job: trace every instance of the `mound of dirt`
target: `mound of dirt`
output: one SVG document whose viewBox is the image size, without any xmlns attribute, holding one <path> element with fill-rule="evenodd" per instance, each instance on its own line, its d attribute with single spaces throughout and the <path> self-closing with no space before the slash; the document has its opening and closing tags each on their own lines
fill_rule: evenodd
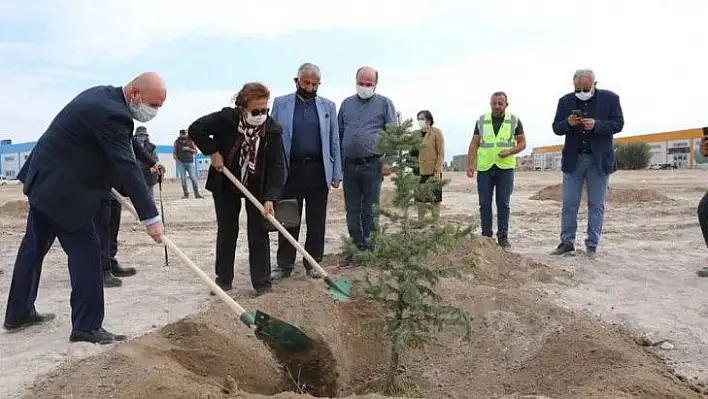
<svg viewBox="0 0 708 399">
<path fill-rule="evenodd" d="M 700 389 L 688 385 L 672 374 L 660 360 L 623 331 L 554 305 L 537 293 L 539 283 L 563 284 L 565 276 L 544 265 L 502 250 L 490 239 L 477 239 L 460 243 L 455 250 L 437 259 L 435 264 L 454 263 L 470 267 L 463 277 L 440 280 L 439 291 L 446 301 L 465 310 L 473 317 L 473 342 L 461 341 L 459 332 L 453 329 L 436 333 L 437 346 L 404 355 L 401 373 L 418 386 L 411 395 L 425 398 L 514 397 L 583 397 L 698 398 Z M 295 325 L 325 343 L 321 359 L 330 359 L 328 374 L 318 362 L 311 370 L 287 368 L 290 359 L 276 359 L 272 352 L 219 303 L 210 310 L 115 347 L 103 354 L 63 368 L 36 384 L 28 393 L 34 398 L 80 397 L 145 398 L 192 398 L 251 397 L 301 398 L 306 393 L 339 397 L 380 397 L 375 394 L 389 361 L 388 344 L 366 327 L 369 322 L 382 317 L 382 308 L 357 294 L 357 298 L 343 303 L 334 302 L 327 295 L 322 283 L 304 279 L 295 279 L 277 284 L 271 294 L 239 301 L 247 309 L 258 309 Z M 347 275 L 361 289 L 361 271 L 349 271 Z"/>
<path fill-rule="evenodd" d="M 0 217 L 21 218 L 26 217 L 28 213 L 29 209 L 29 203 L 25 200 L 16 200 L 7 202 L 0 206 Z"/>
<path fill-rule="evenodd" d="M 611 203 L 622 205 L 639 203 L 656 202 L 665 202 L 670 201 L 670 198 L 654 189 L 648 188 L 627 188 L 610 186 L 607 201 Z M 548 200 L 561 202 L 563 197 L 562 184 L 548 186 L 543 188 L 530 197 L 531 200 Z M 583 190 L 581 201 L 585 202 L 586 191 Z"/>
</svg>

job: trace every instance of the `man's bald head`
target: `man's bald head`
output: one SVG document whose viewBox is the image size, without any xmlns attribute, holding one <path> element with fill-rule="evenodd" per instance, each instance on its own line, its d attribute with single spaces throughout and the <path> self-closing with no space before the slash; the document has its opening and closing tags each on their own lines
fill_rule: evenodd
<svg viewBox="0 0 708 399">
<path fill-rule="evenodd" d="M 143 72 L 125 86 L 124 90 L 127 100 L 134 103 L 140 102 L 156 109 L 160 108 L 166 100 L 166 86 L 164 81 L 156 72 Z"/>
</svg>

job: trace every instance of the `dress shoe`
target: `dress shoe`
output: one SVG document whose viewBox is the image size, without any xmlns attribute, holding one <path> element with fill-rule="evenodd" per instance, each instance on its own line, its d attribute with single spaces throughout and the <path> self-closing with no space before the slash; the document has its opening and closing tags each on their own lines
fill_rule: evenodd
<svg viewBox="0 0 708 399">
<path fill-rule="evenodd" d="M 49 313 L 44 314 L 36 313 L 30 316 L 19 322 L 13 323 L 5 321 L 4 328 L 9 332 L 16 332 L 31 326 L 40 324 L 51 321 L 55 318 L 55 314 Z"/>
<path fill-rule="evenodd" d="M 103 345 L 110 344 L 115 342 L 124 341 L 127 337 L 124 335 L 114 334 L 109 332 L 102 328 L 100 328 L 91 332 L 75 331 L 72 332 L 69 338 L 69 342 L 86 342 L 90 343 Z"/>
<path fill-rule="evenodd" d="M 112 265 L 111 270 L 112 274 L 117 277 L 127 277 L 134 276 L 137 272 L 135 268 L 131 267 L 121 267 L 119 263 L 118 264 L 117 262 Z"/>
<path fill-rule="evenodd" d="M 103 284 L 104 288 L 107 288 L 118 287 L 122 286 L 122 281 L 118 278 L 114 276 L 111 272 L 107 271 L 103 273 Z"/>
<path fill-rule="evenodd" d="M 215 280 L 215 282 L 222 290 L 226 292 L 230 291 L 234 288 L 233 287 L 231 282 L 225 282 L 221 280 L 217 277 Z M 216 294 L 215 292 L 211 291 L 210 290 L 210 295 L 215 296 Z"/>
</svg>

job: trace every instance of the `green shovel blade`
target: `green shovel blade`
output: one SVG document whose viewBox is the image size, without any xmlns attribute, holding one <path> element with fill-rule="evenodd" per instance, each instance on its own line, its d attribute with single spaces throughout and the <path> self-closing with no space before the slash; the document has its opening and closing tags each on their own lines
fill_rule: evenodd
<svg viewBox="0 0 708 399">
<path fill-rule="evenodd" d="M 296 327 L 290 324 L 264 313 L 260 311 L 256 311 L 255 316 L 255 324 L 257 328 L 255 333 L 258 338 L 266 342 L 275 349 L 287 352 L 299 352 L 311 349 L 313 344 L 311 339 L 306 334 Z"/>
<path fill-rule="evenodd" d="M 352 298 L 352 284 L 349 280 L 342 278 L 332 278 L 331 276 L 327 276 L 324 280 L 330 288 L 329 291 L 329 296 L 338 301 L 345 301 Z"/>
</svg>

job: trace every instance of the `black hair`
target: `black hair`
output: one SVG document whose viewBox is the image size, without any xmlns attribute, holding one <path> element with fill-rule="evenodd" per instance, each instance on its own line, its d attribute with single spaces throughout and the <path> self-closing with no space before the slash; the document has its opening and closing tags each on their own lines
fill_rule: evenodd
<svg viewBox="0 0 708 399">
<path fill-rule="evenodd" d="M 429 123 L 431 127 L 432 126 L 434 125 L 434 119 L 432 113 L 428 110 L 422 110 L 418 112 L 416 118 L 420 118 L 421 114 Z"/>
<path fill-rule="evenodd" d="M 505 97 L 504 98 L 506 103 L 508 104 L 508 98 L 505 92 L 501 91 L 497 91 L 492 94 L 492 97 L 499 96 Z"/>
</svg>

